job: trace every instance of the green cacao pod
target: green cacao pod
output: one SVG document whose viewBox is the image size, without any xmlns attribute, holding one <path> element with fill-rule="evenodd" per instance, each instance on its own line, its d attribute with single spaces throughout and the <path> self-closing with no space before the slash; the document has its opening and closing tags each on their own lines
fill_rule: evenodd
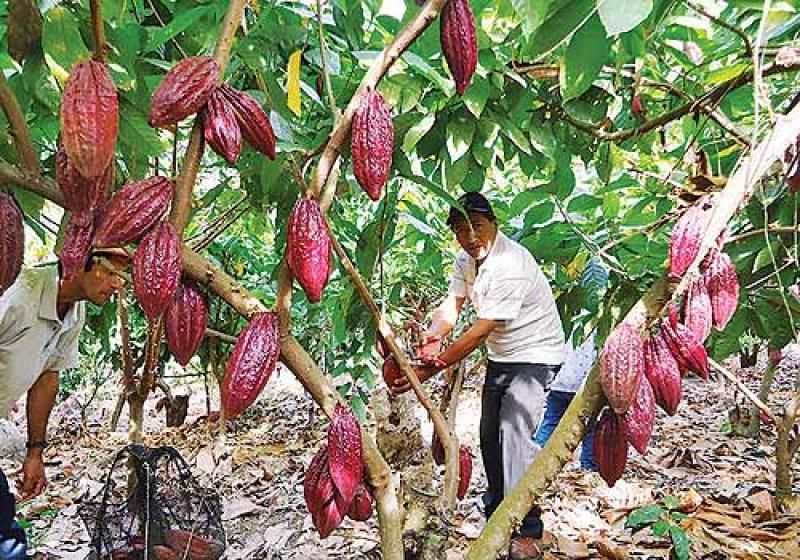
<svg viewBox="0 0 800 560">
<path fill-rule="evenodd" d="M 16 201 L 12 195 L 4 191 L 0 191 L 0 296 L 16 281 L 21 270 L 24 256 L 24 234 L 23 215 Z"/>
<path fill-rule="evenodd" d="M 391 112 L 385 103 L 381 94 L 368 88 L 353 116 L 351 138 L 351 150 L 355 177 L 360 185 L 373 201 L 379 200 L 384 186 L 389 178 L 394 147 L 394 130 Z"/>
<path fill-rule="evenodd" d="M 202 56 L 185 58 L 170 70 L 154 93 L 150 104 L 149 124 L 153 127 L 159 127 L 176 123 L 198 112 L 207 102 L 212 92 L 217 86 L 220 67 L 216 60 L 210 57 Z"/>
<path fill-rule="evenodd" d="M 157 175 L 144 180 L 127 184 L 120 188 L 102 208 L 98 216 L 94 242 L 95 247 L 117 247 L 136 241 L 149 230 L 164 214 L 168 208 L 173 196 L 173 183 L 165 177 Z"/>
<path fill-rule="evenodd" d="M 477 65 L 477 39 L 475 23 L 469 0 L 449 0 L 442 9 L 440 27 L 440 37 L 442 49 L 449 69 L 456 83 L 456 90 L 458 95 L 462 95 L 469 85 Z"/>
<path fill-rule="evenodd" d="M 134 293 L 148 319 L 153 321 L 163 314 L 175 296 L 180 280 L 182 262 L 181 257 L 180 239 L 174 227 L 168 222 L 162 221 L 145 234 L 138 246 L 133 259 L 132 270 Z"/>
<path fill-rule="evenodd" d="M 619 414 L 624 414 L 634 400 L 639 382 L 644 372 L 644 355 L 642 338 L 637 329 L 626 323 L 620 323 L 612 332 L 607 339 L 600 357 L 600 378 L 603 389 L 609 404 L 614 411 Z"/>
<path fill-rule="evenodd" d="M 593 450 L 593 456 L 600 475 L 609 486 L 613 487 L 623 474 L 628 459 L 628 440 L 624 417 L 615 413 L 610 408 L 605 408 L 599 418 L 595 430 Z"/>
</svg>

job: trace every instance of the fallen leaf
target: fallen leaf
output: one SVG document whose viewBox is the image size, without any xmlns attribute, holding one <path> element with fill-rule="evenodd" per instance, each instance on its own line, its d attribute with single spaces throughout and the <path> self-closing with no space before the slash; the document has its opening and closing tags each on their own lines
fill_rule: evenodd
<svg viewBox="0 0 800 560">
<path fill-rule="evenodd" d="M 225 501 L 223 505 L 223 521 L 229 521 L 248 514 L 265 510 L 266 508 L 258 505 L 249 499 L 247 498 L 238 498 L 229 501 Z"/>
</svg>

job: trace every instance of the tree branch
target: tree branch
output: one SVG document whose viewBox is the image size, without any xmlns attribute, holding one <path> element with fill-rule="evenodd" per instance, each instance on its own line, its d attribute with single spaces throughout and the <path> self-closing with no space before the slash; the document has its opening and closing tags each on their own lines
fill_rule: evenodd
<svg viewBox="0 0 800 560">
<path fill-rule="evenodd" d="M 735 375 L 722 365 L 710 358 L 707 360 L 711 366 L 719 373 L 728 380 L 735 385 L 738 390 L 742 392 L 749 401 L 768 416 L 771 420 L 777 424 L 778 420 L 776 416 L 768 406 L 762 402 L 760 398 L 756 395 L 739 380 Z"/>
<path fill-rule="evenodd" d="M 101 63 L 105 63 L 107 47 L 105 37 L 104 25 L 102 17 L 102 0 L 90 0 L 90 8 L 94 48 L 93 59 Z"/>
<path fill-rule="evenodd" d="M 740 28 L 721 19 L 711 14 L 701 7 L 688 0 L 683 0 L 684 4 L 696 12 L 706 17 L 718 25 L 732 32 L 741 38 L 744 44 L 747 57 L 752 59 L 752 53 L 753 51 L 751 42 L 747 34 Z"/>
<path fill-rule="evenodd" d="M 768 234 L 783 235 L 791 235 L 800 232 L 800 227 L 786 226 L 773 226 L 766 229 Z M 748 238 L 764 234 L 763 228 L 742 233 L 729 238 L 728 243 L 736 243 Z"/>
<path fill-rule="evenodd" d="M 10 133 L 14 137 L 15 145 L 20 162 L 35 178 L 40 176 L 39 158 L 33 143 L 29 128 L 17 99 L 10 87 L 3 72 L 0 72 L 0 105 L 10 125 Z M 4 178 L 1 170 L 0 171 L 0 181 Z"/>
</svg>

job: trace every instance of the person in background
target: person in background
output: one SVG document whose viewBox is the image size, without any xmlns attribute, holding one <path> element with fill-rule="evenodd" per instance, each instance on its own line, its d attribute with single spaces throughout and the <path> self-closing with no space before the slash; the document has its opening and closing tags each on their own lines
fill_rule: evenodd
<svg viewBox="0 0 800 560">
<path fill-rule="evenodd" d="M 597 350 L 595 344 L 595 332 L 593 331 L 577 349 L 572 344 L 571 339 L 566 342 L 566 357 L 562 367 L 551 384 L 547 399 L 545 413 L 534 439 L 538 445 L 542 447 L 546 444 L 593 365 L 597 357 Z M 582 442 L 580 461 L 582 468 L 588 471 L 598 471 L 593 456 L 593 444 L 595 427 L 594 422 L 589 428 Z"/>
</svg>

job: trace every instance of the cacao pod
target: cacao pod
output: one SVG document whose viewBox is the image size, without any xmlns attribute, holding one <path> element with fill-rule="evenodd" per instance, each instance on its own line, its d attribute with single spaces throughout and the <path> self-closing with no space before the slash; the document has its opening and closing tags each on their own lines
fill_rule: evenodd
<svg viewBox="0 0 800 560">
<path fill-rule="evenodd" d="M 180 239 L 174 227 L 168 222 L 162 221 L 145 234 L 138 246 L 134 255 L 132 269 L 134 293 L 148 319 L 153 321 L 164 313 L 174 297 L 180 281 L 181 269 L 181 256 Z"/>
<path fill-rule="evenodd" d="M 782 359 L 782 349 L 778 348 L 770 347 L 768 351 L 768 363 L 770 367 L 775 368 L 779 365 Z"/>
<path fill-rule="evenodd" d="M 312 520 L 322 539 L 327 538 L 333 530 L 340 525 L 349 507 L 343 507 L 343 505 L 337 497 L 334 489 L 335 497 L 326 502 L 320 510 L 316 514 L 312 514 Z M 323 479 L 328 474 L 323 473 Z"/>
<path fill-rule="evenodd" d="M 671 235 L 669 251 L 670 259 L 670 276 L 677 278 L 681 277 L 693 262 L 699 252 L 702 238 L 710 218 L 711 198 L 707 195 L 701 198 L 680 217 L 674 227 Z"/>
<path fill-rule="evenodd" d="M 380 332 L 376 330 L 376 337 L 375 341 L 376 349 L 381 358 L 386 359 L 390 355 L 390 351 L 388 346 L 386 342 Z"/>
<path fill-rule="evenodd" d="M 440 41 L 448 67 L 456 83 L 456 89 L 458 96 L 462 95 L 469 85 L 477 65 L 477 39 L 475 23 L 469 0 L 448 0 L 441 11 L 440 32 Z"/>
<path fill-rule="evenodd" d="M 468 447 L 464 445 L 461 445 L 459 451 L 459 481 L 457 493 L 458 499 L 463 499 L 466 495 L 471 477 L 472 471 L 472 458 Z"/>
<path fill-rule="evenodd" d="M 671 352 L 680 366 L 696 373 L 704 379 L 708 379 L 709 374 L 707 353 L 704 347 L 687 327 L 680 323 L 673 325 L 669 320 L 662 318 L 660 324 L 660 331 Z"/>
<path fill-rule="evenodd" d="M 353 116 L 351 138 L 351 150 L 355 177 L 362 188 L 374 202 L 379 200 L 384 186 L 390 175 L 394 142 L 394 129 L 391 113 L 380 93 L 368 88 Z"/>
<path fill-rule="evenodd" d="M 739 282 L 735 267 L 730 257 L 722 251 L 716 251 L 704 273 L 707 290 L 709 296 L 714 328 L 723 331 L 735 312 L 738 304 L 739 294 Z"/>
<path fill-rule="evenodd" d="M 182 556 L 169 547 L 158 545 L 153 546 L 153 557 L 157 560 L 181 560 Z"/>
<path fill-rule="evenodd" d="M 22 212 L 13 196 L 7 192 L 0 190 L 0 296 L 16 281 L 21 270 L 24 257 L 24 229 Z"/>
<path fill-rule="evenodd" d="M 276 156 L 276 138 L 268 116 L 258 103 L 255 98 L 245 92 L 236 89 L 223 83 L 219 88 L 229 102 L 240 128 L 244 140 L 253 148 L 274 160 Z"/>
<path fill-rule="evenodd" d="M 305 292 L 308 300 L 313 303 L 319 302 L 324 288 L 327 283 L 331 270 L 331 242 L 328 229 L 317 201 L 311 198 L 301 197 L 296 203 L 290 215 L 287 230 L 287 263 L 293 274 Z"/>
<path fill-rule="evenodd" d="M 69 160 L 84 178 L 93 179 L 104 174 L 112 161 L 118 132 L 118 102 L 116 88 L 105 64 L 92 60 L 77 63 L 72 69 L 65 87 L 61 110 L 61 129 L 63 145 Z"/>
<path fill-rule="evenodd" d="M 210 537 L 207 537 L 190 531 L 179 529 L 166 529 L 164 532 L 164 540 L 167 545 L 182 558 L 189 560 L 217 560 L 222 556 L 225 547 L 222 543 Z"/>
<path fill-rule="evenodd" d="M 305 474 L 304 481 L 304 499 L 309 511 L 313 515 L 323 508 L 325 501 L 332 496 L 323 496 L 320 484 L 323 471 L 328 471 L 328 460 L 327 445 L 324 445 L 314 456 Z"/>
<path fill-rule="evenodd" d="M 311 514 L 312 521 L 323 539 L 327 537 L 341 522 L 351 506 L 344 503 L 335 486 L 329 470 L 329 457 L 327 451 L 327 446 L 323 446 L 314 458 L 307 471 L 304 483 L 304 495 L 307 506 Z"/>
<path fill-rule="evenodd" d="M 364 471 L 361 430 L 359 423 L 349 408 L 337 403 L 335 409 L 334 414 L 328 434 L 328 470 L 343 503 L 349 506 L 353 499 L 356 489 L 363 479 Z"/>
<path fill-rule="evenodd" d="M 204 339 L 207 322 L 207 306 L 203 296 L 193 282 L 184 281 L 178 289 L 176 296 L 167 309 L 165 317 L 165 329 L 167 344 L 170 351 L 179 363 L 184 366 L 188 364 Z"/>
<path fill-rule="evenodd" d="M 621 477 L 627 464 L 628 451 L 628 441 L 624 417 L 615 413 L 610 408 L 605 408 L 601 414 L 595 429 L 593 451 L 593 457 L 598 467 L 599 473 L 606 483 L 612 488 Z"/>
<path fill-rule="evenodd" d="M 382 370 L 383 378 L 387 386 L 391 388 L 398 384 L 402 384 L 406 379 L 406 378 L 393 356 L 390 356 L 384 360 Z"/>
<path fill-rule="evenodd" d="M 347 516 L 356 521 L 366 521 L 372 516 L 372 499 L 364 484 L 363 483 L 358 486 L 352 502 L 348 511 Z"/>
<path fill-rule="evenodd" d="M 442 443 L 435 431 L 432 437 L 431 451 L 434 462 L 437 465 L 443 465 L 445 462 L 445 451 Z"/>
<path fill-rule="evenodd" d="M 234 418 L 251 405 L 256 399 L 270 378 L 276 366 L 280 352 L 277 314 L 270 312 L 262 312 L 254 315 L 248 324 L 239 335 L 227 365 L 222 387 L 222 404 L 229 418 Z"/>
<path fill-rule="evenodd" d="M 8 43 L 8 53 L 15 61 L 22 65 L 26 57 L 36 52 L 41 47 L 42 27 L 42 15 L 39 9 L 37 0 L 9 0 L 6 4 L 7 8 L 6 35 Z"/>
<path fill-rule="evenodd" d="M 95 247 L 118 247 L 136 241 L 150 229 L 165 213 L 173 197 L 173 183 L 165 177 L 157 175 L 144 180 L 127 184 L 120 188 L 102 208 L 97 221 L 94 243 Z"/>
<path fill-rule="evenodd" d="M 710 333 L 712 324 L 712 309 L 711 302 L 704 278 L 700 276 L 695 276 L 691 281 L 685 297 L 684 306 L 684 323 L 689 330 L 693 333 L 698 341 L 703 343 Z"/>
<path fill-rule="evenodd" d="M 72 213 L 93 213 L 106 201 L 113 174 L 113 162 L 109 164 L 104 173 L 92 179 L 85 179 L 70 162 L 68 155 L 62 146 L 56 154 L 56 179 L 60 190 L 64 197 L 64 207 Z"/>
<path fill-rule="evenodd" d="M 636 397 L 624 416 L 628 440 L 639 453 L 644 455 L 646 451 L 648 443 L 651 437 L 655 418 L 655 399 L 653 390 L 646 376 L 642 376 L 637 389 Z"/>
<path fill-rule="evenodd" d="M 620 323 L 612 332 L 607 339 L 600 358 L 600 377 L 602 386 L 609 404 L 616 413 L 623 414 L 628 409 L 635 397 L 638 384 L 644 370 L 643 340 L 636 328 L 626 323 Z"/>
<path fill-rule="evenodd" d="M 652 388 L 656 402 L 668 415 L 675 415 L 677 411 L 682 395 L 682 384 L 680 367 L 670 350 L 660 331 L 656 330 L 645 342 L 645 374 Z"/>
<path fill-rule="evenodd" d="M 77 272 L 84 269 L 87 260 L 90 253 L 92 237 L 94 229 L 94 224 L 91 217 L 83 214 L 72 214 L 65 229 L 60 256 L 60 261 L 64 278 L 70 278 Z"/>
<path fill-rule="evenodd" d="M 232 107 L 226 96 L 222 94 L 221 88 L 217 88 L 212 93 L 203 111 L 204 136 L 206 141 L 214 151 L 232 165 L 238 160 L 242 145 L 242 132 Z"/>
<path fill-rule="evenodd" d="M 220 67 L 216 60 L 210 57 L 202 56 L 197 56 L 184 59 L 171 69 L 165 76 L 163 80 L 154 93 L 151 101 L 149 119 L 150 126 L 157 127 L 176 123 L 198 112 L 207 102 L 212 92 L 217 86 L 217 81 L 220 71 Z"/>
</svg>

